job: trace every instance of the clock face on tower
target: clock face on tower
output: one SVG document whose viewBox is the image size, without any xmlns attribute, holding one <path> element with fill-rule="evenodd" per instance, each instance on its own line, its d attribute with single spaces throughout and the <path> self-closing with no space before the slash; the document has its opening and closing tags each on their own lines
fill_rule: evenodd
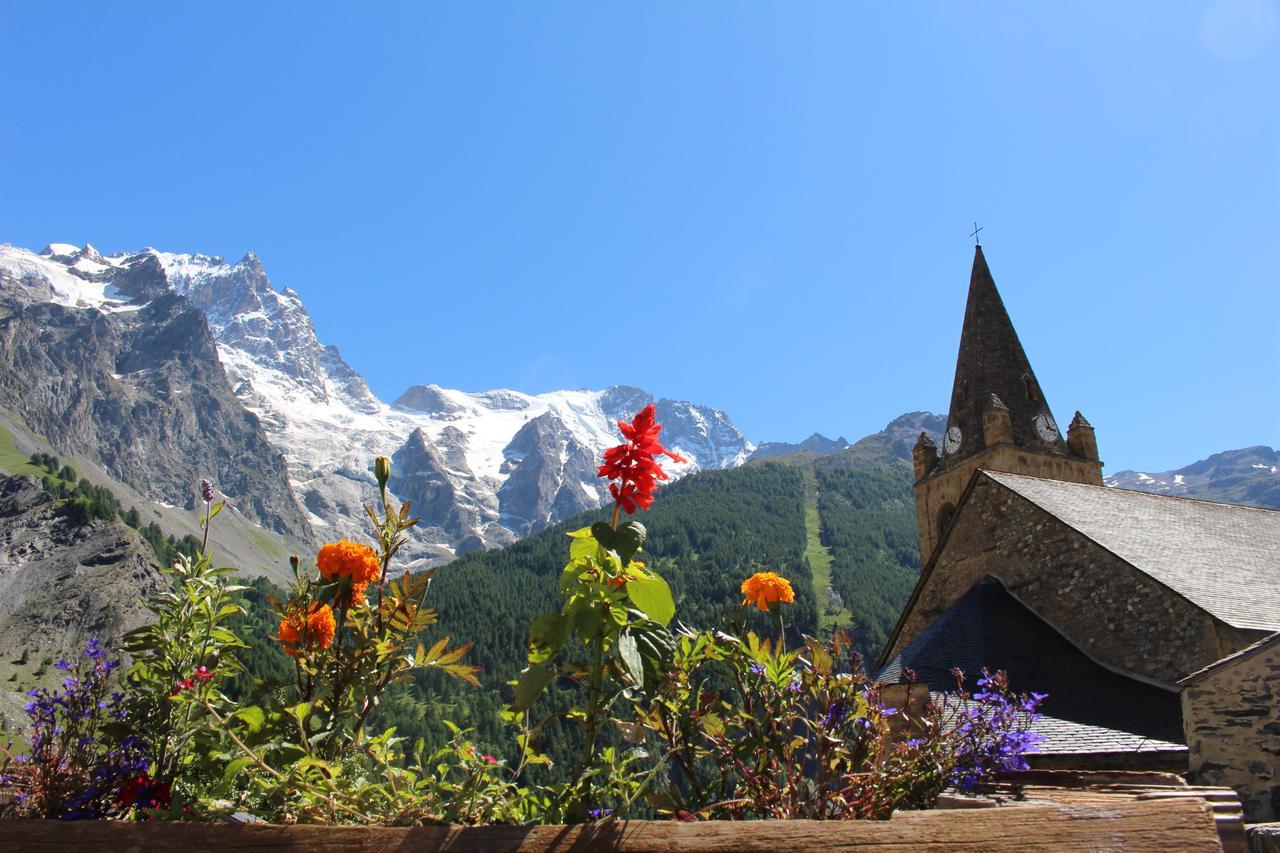
<svg viewBox="0 0 1280 853">
<path fill-rule="evenodd" d="M 1058 441 L 1058 429 L 1053 417 L 1046 413 L 1042 413 L 1035 416 L 1033 422 L 1035 430 L 1041 439 L 1048 443 L 1052 443 Z"/>
<path fill-rule="evenodd" d="M 959 449 L 962 439 L 962 433 L 958 426 L 952 426 L 946 432 L 944 438 L 944 452 L 948 454 L 953 454 Z"/>
</svg>

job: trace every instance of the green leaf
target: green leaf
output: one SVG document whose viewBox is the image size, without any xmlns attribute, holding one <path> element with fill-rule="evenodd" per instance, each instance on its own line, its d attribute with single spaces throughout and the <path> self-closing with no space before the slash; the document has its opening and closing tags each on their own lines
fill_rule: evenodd
<svg viewBox="0 0 1280 853">
<path fill-rule="evenodd" d="M 629 521 L 619 525 L 617 530 L 612 529 L 609 524 L 602 522 L 595 523 L 591 529 L 592 536 L 605 548 L 616 553 L 624 566 L 630 562 L 635 553 L 641 549 L 646 537 L 646 531 L 643 525 L 635 521 Z"/>
<path fill-rule="evenodd" d="M 258 706 L 247 706 L 235 711 L 234 716 L 242 720 L 248 725 L 250 732 L 255 733 L 261 729 L 265 721 L 265 714 L 262 708 Z"/>
<path fill-rule="evenodd" d="M 328 762 L 313 756 L 306 756 L 298 761 L 294 766 L 299 770 L 306 770 L 312 768 L 317 768 L 323 771 L 329 779 L 336 777 L 341 774 L 339 768 Z"/>
<path fill-rule="evenodd" d="M 240 757 L 229 762 L 224 772 L 224 781 L 230 782 L 241 770 L 254 763 L 252 758 L 246 757 Z"/>
<path fill-rule="evenodd" d="M 592 530 L 589 526 L 567 534 L 573 539 L 569 551 L 571 560 L 594 555 L 598 545 L 597 541 L 592 537 Z"/>
<path fill-rule="evenodd" d="M 629 634 L 622 634 L 618 639 L 616 646 L 618 655 L 624 667 L 634 684 L 640 686 L 644 684 L 644 670 L 643 661 L 635 637 Z"/>
<path fill-rule="evenodd" d="M 543 614 L 535 619 L 530 628 L 528 660 L 529 664 L 539 664 L 548 662 L 559 652 L 568 638 L 570 631 L 570 623 L 562 614 L 553 612 Z"/>
<path fill-rule="evenodd" d="M 624 564 L 629 563 L 635 553 L 642 549 L 648 533 L 642 523 L 632 520 L 620 524 L 615 534 L 615 545 L 614 550 L 618 552 Z"/>
<path fill-rule="evenodd" d="M 660 576 L 646 572 L 637 575 L 627 582 L 627 591 L 632 603 L 648 617 L 664 626 L 669 624 L 675 613 L 674 601 L 669 586 Z"/>
<path fill-rule="evenodd" d="M 516 686 L 515 695 L 511 706 L 514 710 L 521 711 L 528 710 L 539 695 L 554 676 L 555 672 L 554 668 L 546 665 L 528 667 L 522 674 Z"/>
</svg>

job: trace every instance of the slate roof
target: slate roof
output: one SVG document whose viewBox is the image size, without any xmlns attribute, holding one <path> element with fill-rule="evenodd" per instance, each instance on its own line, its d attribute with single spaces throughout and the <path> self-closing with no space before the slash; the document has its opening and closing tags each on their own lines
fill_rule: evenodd
<svg viewBox="0 0 1280 853">
<path fill-rule="evenodd" d="M 1052 717 L 1046 715 L 1031 726 L 1032 730 L 1045 736 L 1039 747 L 1038 752 L 1045 754 L 1084 754 L 1150 752 L 1187 752 L 1187 747 L 1182 744 L 1161 740 L 1116 729 L 1091 725 Z"/>
<path fill-rule="evenodd" d="M 1032 502 L 1083 535 L 1229 625 L 1243 629 L 1280 630 L 1280 511 L 1166 496 L 1130 490 L 1072 483 L 984 470 L 983 474 Z"/>
</svg>

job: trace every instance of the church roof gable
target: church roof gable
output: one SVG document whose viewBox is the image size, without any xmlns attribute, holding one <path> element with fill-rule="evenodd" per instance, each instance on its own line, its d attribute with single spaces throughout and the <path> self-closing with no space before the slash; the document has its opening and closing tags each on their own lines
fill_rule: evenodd
<svg viewBox="0 0 1280 853">
<path fill-rule="evenodd" d="M 1280 511 L 1157 495 L 1137 491 L 1057 481 L 984 470 L 983 474 L 1026 499 L 1075 530 L 1222 621 L 1239 629 L 1280 630 Z"/>
</svg>

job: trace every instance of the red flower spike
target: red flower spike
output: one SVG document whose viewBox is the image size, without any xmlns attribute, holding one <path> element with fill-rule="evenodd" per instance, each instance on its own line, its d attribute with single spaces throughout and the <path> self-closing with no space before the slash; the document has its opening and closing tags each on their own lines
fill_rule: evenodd
<svg viewBox="0 0 1280 853">
<path fill-rule="evenodd" d="M 685 458 L 661 445 L 657 439 L 663 427 L 655 421 L 655 406 L 649 403 L 630 423 L 619 421 L 618 426 L 628 443 L 610 448 L 603 453 L 604 464 L 598 467 L 598 476 L 620 481 L 609 485 L 610 492 L 621 509 L 632 515 L 638 508 L 647 510 L 653 501 L 653 494 L 657 480 L 669 480 L 668 476 L 654 457 L 666 456 L 676 463 L 686 463 Z"/>
</svg>

